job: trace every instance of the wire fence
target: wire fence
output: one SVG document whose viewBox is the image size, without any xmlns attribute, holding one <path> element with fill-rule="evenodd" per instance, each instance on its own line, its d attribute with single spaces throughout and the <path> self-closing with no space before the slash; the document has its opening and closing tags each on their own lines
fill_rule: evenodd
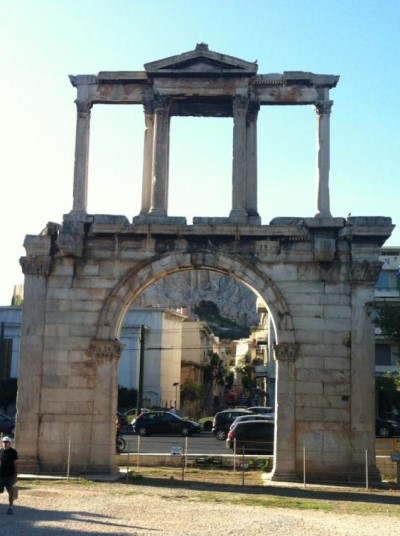
<svg viewBox="0 0 400 536">
<path fill-rule="evenodd" d="M 174 438 L 161 436 L 142 437 L 137 435 L 124 435 L 125 447 L 122 453 L 116 454 L 115 467 L 126 474 L 128 480 L 134 472 L 138 474 L 146 469 L 166 470 L 166 478 L 170 478 L 173 470 L 173 479 L 188 480 L 191 475 L 207 470 L 221 475 L 221 482 L 226 482 L 226 475 L 231 474 L 235 483 L 244 485 L 248 483 L 250 473 L 259 472 L 258 484 L 262 486 L 267 483 L 273 468 L 273 442 L 248 441 L 244 444 L 234 439 L 230 447 L 224 450 L 223 444 L 215 439 L 215 452 L 210 442 L 205 450 L 204 443 L 199 443 L 196 436 Z M 378 442 L 375 457 L 365 448 L 362 461 L 356 469 L 350 468 L 341 472 L 325 470 L 316 458 L 315 452 L 305 446 L 296 454 L 296 475 L 298 484 L 304 487 L 317 482 L 323 485 L 330 485 L 344 483 L 368 489 L 377 485 L 381 479 L 395 485 L 400 483 L 400 439 L 390 439 Z M 52 449 L 56 452 L 55 459 L 59 460 L 60 450 L 64 461 L 60 466 L 59 461 L 51 473 L 68 479 L 73 476 L 83 476 L 88 472 L 87 465 L 82 460 L 82 442 L 68 441 L 57 446 L 53 440 Z M 212 480 L 218 484 L 218 476 Z M 256 482 L 252 477 L 252 486 Z"/>
</svg>

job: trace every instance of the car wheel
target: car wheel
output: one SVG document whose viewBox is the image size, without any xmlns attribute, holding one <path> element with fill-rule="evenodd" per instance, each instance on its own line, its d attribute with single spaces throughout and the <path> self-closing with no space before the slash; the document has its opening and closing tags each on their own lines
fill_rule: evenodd
<svg viewBox="0 0 400 536">
<path fill-rule="evenodd" d="M 183 436 L 190 436 L 190 429 L 188 427 L 184 427 L 183 429 L 182 427 L 181 434 Z"/>
<path fill-rule="evenodd" d="M 203 430 L 206 431 L 211 431 L 212 427 L 212 423 L 211 421 L 207 421 L 205 422 L 204 422 L 203 426 Z"/>
<path fill-rule="evenodd" d="M 386 438 L 390 436 L 390 433 L 388 428 L 384 426 L 380 426 L 378 429 L 377 435 L 382 438 Z"/>
<path fill-rule="evenodd" d="M 218 440 L 222 441 L 226 439 L 226 432 L 224 430 L 218 429 L 220 430 L 217 430 L 215 435 Z"/>
<path fill-rule="evenodd" d="M 144 427 L 139 427 L 137 431 L 138 435 L 142 437 L 146 436 L 147 434 L 147 429 Z"/>
</svg>

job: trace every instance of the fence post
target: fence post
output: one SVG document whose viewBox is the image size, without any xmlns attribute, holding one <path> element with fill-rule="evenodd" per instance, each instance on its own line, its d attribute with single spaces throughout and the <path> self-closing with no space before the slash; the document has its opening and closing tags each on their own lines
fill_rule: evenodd
<svg viewBox="0 0 400 536">
<path fill-rule="evenodd" d="M 233 457 L 233 471 L 235 474 L 236 470 L 236 438 L 234 438 L 234 442 Z"/>
<path fill-rule="evenodd" d="M 244 482 L 245 478 L 244 479 L 245 463 L 245 449 L 243 445 L 242 450 L 242 486 L 244 486 Z"/>
<path fill-rule="evenodd" d="M 141 436 L 139 435 L 138 434 L 137 445 L 137 471 L 139 471 L 140 465 L 140 440 Z"/>
<path fill-rule="evenodd" d="M 67 481 L 69 480 L 70 474 L 70 467 L 71 449 L 71 439 L 69 439 L 68 444 L 67 464 Z"/>
<path fill-rule="evenodd" d="M 306 487 L 306 449 L 304 445 L 303 450 L 303 485 L 305 489 Z"/>
<path fill-rule="evenodd" d="M 368 449 L 366 449 L 365 454 L 366 478 L 366 488 L 368 491 L 369 487 L 369 479 L 368 462 Z"/>
<path fill-rule="evenodd" d="M 127 470 L 126 481 L 130 480 L 129 479 L 130 460 L 130 446 L 128 446 L 128 450 L 127 463 Z M 129 442 L 128 445 L 130 445 Z"/>
</svg>

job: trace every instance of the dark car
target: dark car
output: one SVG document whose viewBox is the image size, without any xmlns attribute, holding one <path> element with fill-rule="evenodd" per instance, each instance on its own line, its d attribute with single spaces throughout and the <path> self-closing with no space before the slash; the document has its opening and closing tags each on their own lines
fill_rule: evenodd
<svg viewBox="0 0 400 536">
<path fill-rule="evenodd" d="M 154 434 L 179 434 L 183 436 L 189 436 L 194 433 L 198 433 L 202 430 L 200 424 L 197 422 L 182 418 L 169 412 L 161 411 L 147 411 L 140 414 L 132 423 L 134 431 L 140 436 L 144 436 Z"/>
<path fill-rule="evenodd" d="M 251 414 L 249 415 L 245 414 L 247 415 L 242 415 L 236 418 L 232 423 L 230 427 L 229 431 L 233 430 L 233 429 L 238 423 L 248 421 L 262 420 L 266 420 L 271 422 L 272 419 L 266 414 L 267 415 L 259 414 Z"/>
<path fill-rule="evenodd" d="M 273 421 L 265 419 L 260 419 L 256 420 L 239 422 L 233 429 L 229 431 L 226 441 L 226 447 L 230 449 L 234 450 L 238 453 L 269 454 L 273 454 L 274 446 L 274 432 L 275 426 Z"/>
<path fill-rule="evenodd" d="M 390 420 L 386 420 L 376 417 L 375 421 L 376 435 L 378 437 L 385 438 L 400 435 L 400 424 L 396 421 Z"/>
<path fill-rule="evenodd" d="M 267 406 L 254 406 L 246 408 L 250 411 L 255 414 L 260 414 L 265 415 L 273 419 L 275 418 L 275 412 L 273 407 Z"/>
<path fill-rule="evenodd" d="M 15 425 L 15 421 L 6 415 L 2 413 L 0 413 L 0 432 L 1 434 L 6 435 L 13 436 L 14 432 Z"/>
<path fill-rule="evenodd" d="M 252 413 L 246 409 L 235 408 L 237 409 L 229 409 L 221 411 L 215 414 L 213 421 L 212 431 L 215 436 L 218 440 L 225 440 L 227 436 L 230 427 L 232 423 L 238 416 L 245 415 L 251 415 Z"/>
</svg>

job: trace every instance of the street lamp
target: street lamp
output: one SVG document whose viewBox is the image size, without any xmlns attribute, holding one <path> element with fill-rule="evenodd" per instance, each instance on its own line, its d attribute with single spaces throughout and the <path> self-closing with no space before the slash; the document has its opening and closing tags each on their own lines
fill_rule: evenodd
<svg viewBox="0 0 400 536">
<path fill-rule="evenodd" d="M 175 409 L 177 409 L 178 390 L 179 382 L 175 382 L 172 384 L 175 388 Z"/>
</svg>

